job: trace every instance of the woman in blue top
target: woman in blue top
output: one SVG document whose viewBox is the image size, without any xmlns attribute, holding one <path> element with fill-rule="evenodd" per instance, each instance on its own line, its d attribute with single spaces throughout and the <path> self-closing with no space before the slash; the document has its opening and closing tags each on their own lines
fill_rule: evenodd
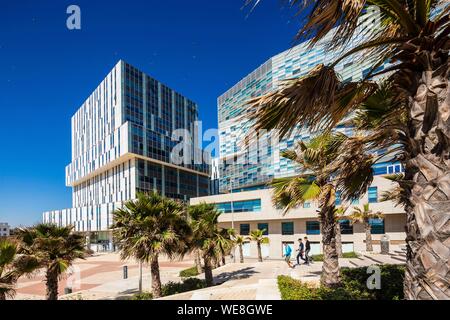
<svg viewBox="0 0 450 320">
<path fill-rule="evenodd" d="M 290 261 L 291 259 L 292 250 L 290 246 L 286 243 L 284 243 L 284 254 L 285 260 L 290 268 L 294 268 Z"/>
</svg>

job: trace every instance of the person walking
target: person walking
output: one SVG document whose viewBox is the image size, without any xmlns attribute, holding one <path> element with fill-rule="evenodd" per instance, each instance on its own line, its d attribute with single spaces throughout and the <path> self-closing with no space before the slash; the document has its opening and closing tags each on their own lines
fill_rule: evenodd
<svg viewBox="0 0 450 320">
<path fill-rule="evenodd" d="M 309 253 L 311 249 L 310 243 L 307 237 L 304 237 L 304 243 L 305 251 L 304 255 L 305 257 L 304 261 L 305 260 L 304 264 L 309 265 L 310 263 Z"/>
<path fill-rule="evenodd" d="M 303 258 L 304 250 L 304 244 L 301 238 L 298 239 L 299 244 L 299 248 L 297 249 L 298 253 L 296 259 L 298 267 L 300 264 L 300 259 L 302 259 L 305 263 L 306 261 L 304 257 Z"/>
<path fill-rule="evenodd" d="M 291 263 L 290 259 L 291 259 L 292 250 L 290 246 L 286 243 L 284 243 L 284 257 L 286 262 L 290 268 L 294 268 Z"/>
</svg>

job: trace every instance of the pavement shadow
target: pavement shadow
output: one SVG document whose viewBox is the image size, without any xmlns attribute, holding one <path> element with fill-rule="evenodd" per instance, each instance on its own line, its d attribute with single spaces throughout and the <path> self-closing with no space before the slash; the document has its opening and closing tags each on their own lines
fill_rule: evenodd
<svg viewBox="0 0 450 320">
<path fill-rule="evenodd" d="M 255 267 L 247 267 L 235 271 L 229 272 L 224 272 L 214 277 L 214 282 L 217 284 L 221 284 L 227 281 L 232 280 L 236 280 L 249 278 L 251 276 L 259 272 L 255 271 Z"/>
<path fill-rule="evenodd" d="M 137 289 L 130 289 L 123 291 L 119 292 L 119 293 L 115 298 L 114 296 L 114 300 L 131 300 L 134 295 L 139 293 L 139 290 Z"/>
</svg>

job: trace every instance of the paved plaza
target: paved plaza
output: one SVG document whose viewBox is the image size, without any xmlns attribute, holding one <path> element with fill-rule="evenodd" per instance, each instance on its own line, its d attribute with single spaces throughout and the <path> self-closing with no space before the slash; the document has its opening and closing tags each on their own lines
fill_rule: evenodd
<svg viewBox="0 0 450 320">
<path fill-rule="evenodd" d="M 133 261 L 121 261 L 119 255 L 115 253 L 104 254 L 97 254 L 84 260 L 78 260 L 71 269 L 68 276 L 61 280 L 59 286 L 60 299 L 82 299 L 86 300 L 115 299 L 125 298 L 130 296 L 138 291 L 139 277 L 139 266 L 137 262 Z M 16 299 L 45 299 L 45 285 L 43 281 L 45 277 L 45 273 L 41 272 L 30 278 L 23 277 L 19 280 Z M 189 256 L 182 261 L 172 261 L 162 258 L 160 259 L 161 275 L 161 279 L 164 284 L 170 281 L 180 281 L 179 272 L 194 265 L 194 262 Z M 150 291 L 151 275 L 149 266 L 143 266 L 143 290 Z M 64 296 L 64 287 L 73 287 L 73 294 Z M 128 279 L 123 279 L 123 266 L 128 266 Z"/>
<path fill-rule="evenodd" d="M 277 285 L 277 276 L 282 275 L 287 275 L 299 280 L 318 283 L 321 274 L 322 262 L 316 262 L 309 265 L 300 265 L 293 269 L 289 268 L 283 260 L 267 260 L 261 263 L 253 259 L 246 259 L 245 263 L 229 263 L 213 271 L 214 280 L 217 285 L 213 287 L 179 294 L 162 298 L 163 299 L 190 300 L 279 300 L 280 296 Z M 110 300 L 127 299 L 138 292 L 138 283 L 139 267 L 137 263 L 132 261 L 125 262 L 121 261 L 118 254 L 98 254 L 85 260 L 76 262 L 71 274 L 60 282 L 59 290 L 61 300 Z M 393 250 L 390 255 L 361 253 L 359 258 L 347 259 L 340 259 L 340 266 L 345 267 L 361 267 L 376 264 L 401 264 L 405 262 L 405 252 L 399 248 Z M 19 282 L 16 299 L 45 299 L 44 273 L 40 273 L 31 278 L 21 278 Z M 162 284 L 171 281 L 180 282 L 179 272 L 194 265 L 193 259 L 188 257 L 181 261 L 171 261 L 162 258 L 160 262 Z M 150 271 L 148 266 L 143 267 L 143 291 L 150 291 L 151 283 Z M 128 279 L 123 279 L 123 265 L 128 265 Z M 73 287 L 73 294 L 64 295 L 64 287 Z M 204 278 L 202 273 L 198 278 Z"/>
</svg>

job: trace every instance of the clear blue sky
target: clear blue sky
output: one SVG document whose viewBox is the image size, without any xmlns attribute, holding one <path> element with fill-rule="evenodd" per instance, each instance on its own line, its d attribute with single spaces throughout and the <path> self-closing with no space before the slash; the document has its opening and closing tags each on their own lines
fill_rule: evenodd
<svg viewBox="0 0 450 320">
<path fill-rule="evenodd" d="M 291 19 L 293 15 L 276 0 L 266 0 L 250 14 L 248 8 L 241 10 L 244 0 L 227 0 L 157 1 L 153 0 L 99 1 L 23 0 L 3 2 L 0 14 L 0 103 L 1 113 L 0 136 L 0 220 L 14 225 L 29 225 L 40 221 L 42 211 L 71 207 L 71 190 L 65 186 L 64 169 L 71 157 L 70 133 L 70 118 L 119 59 L 123 59 L 199 103 L 204 128 L 217 128 L 217 97 L 270 57 L 290 47 L 300 22 Z M 80 5 L 82 14 L 82 31 L 71 31 L 66 28 L 66 8 L 71 4 Z"/>
</svg>

